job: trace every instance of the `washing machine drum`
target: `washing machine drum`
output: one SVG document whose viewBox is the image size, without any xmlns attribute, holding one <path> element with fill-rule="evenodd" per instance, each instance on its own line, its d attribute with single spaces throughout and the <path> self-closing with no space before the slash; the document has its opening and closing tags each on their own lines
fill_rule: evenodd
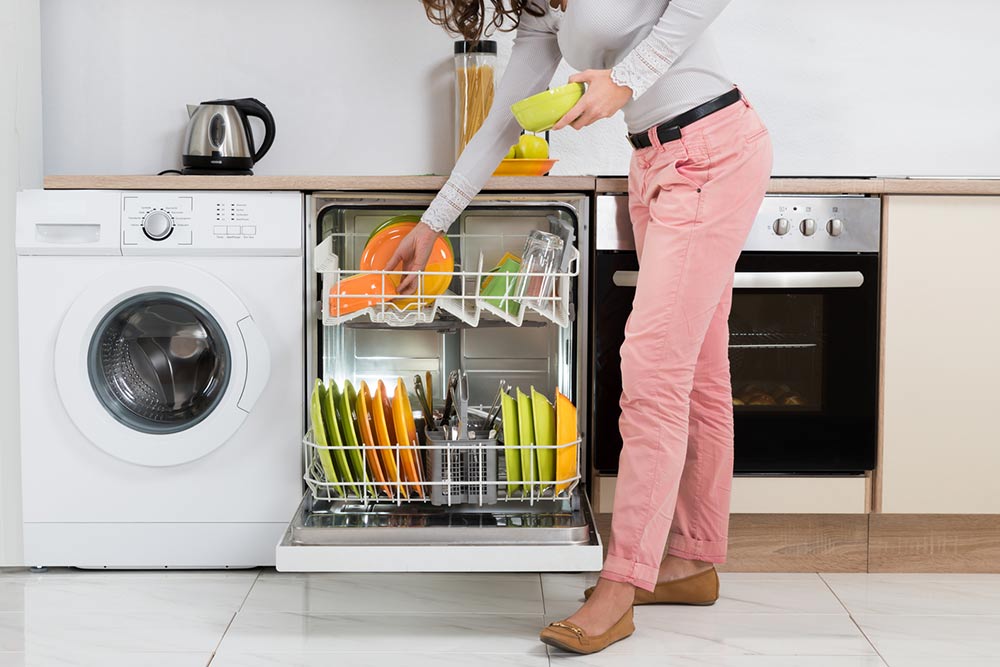
<svg viewBox="0 0 1000 667">
<path fill-rule="evenodd" d="M 204 419 L 216 408 L 229 383 L 232 363 L 228 344 L 220 326 L 211 315 L 194 302 L 177 294 L 148 294 L 125 301 L 110 311 L 96 327 L 89 354 L 89 374 L 93 388 L 104 407 L 118 420 L 130 428 L 147 433 L 174 433 L 190 428 Z"/>
<path fill-rule="evenodd" d="M 171 466 L 194 461 L 222 447 L 242 426 L 267 384 L 270 373 L 270 353 L 264 337 L 240 298 L 215 276 L 186 264 L 145 262 L 106 273 L 86 287 L 73 301 L 58 332 L 53 362 L 58 393 L 68 417 L 93 445 L 119 460 L 147 466 Z"/>
</svg>

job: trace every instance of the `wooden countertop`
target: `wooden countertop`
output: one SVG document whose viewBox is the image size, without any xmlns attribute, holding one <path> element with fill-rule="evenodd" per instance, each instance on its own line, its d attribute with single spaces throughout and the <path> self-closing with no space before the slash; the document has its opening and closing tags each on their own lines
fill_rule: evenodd
<svg viewBox="0 0 1000 667">
<path fill-rule="evenodd" d="M 446 177 L 439 176 L 150 176 L 47 176 L 44 182 L 45 189 L 173 190 L 181 190 L 344 191 L 435 191 L 444 184 Z M 768 192 L 772 194 L 878 194 L 973 195 L 1000 195 L 1000 179 L 808 178 L 772 178 Z M 538 177 L 497 177 L 490 180 L 484 190 L 514 192 L 523 191 L 623 193 L 628 191 L 625 177 L 563 176 Z"/>
</svg>

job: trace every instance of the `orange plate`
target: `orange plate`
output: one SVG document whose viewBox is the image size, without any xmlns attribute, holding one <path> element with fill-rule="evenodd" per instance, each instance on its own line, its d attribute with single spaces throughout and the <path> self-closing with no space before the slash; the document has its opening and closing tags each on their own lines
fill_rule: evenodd
<svg viewBox="0 0 1000 667">
<path fill-rule="evenodd" d="M 362 380 L 357 396 L 357 413 L 359 428 L 363 445 L 367 447 L 377 447 L 378 443 L 375 436 L 376 430 L 372 414 L 372 400 L 369 388 L 366 382 Z M 386 478 L 380 458 L 378 449 L 365 449 L 365 455 L 375 480 L 391 499 L 395 496 L 386 482 Z"/>
<path fill-rule="evenodd" d="M 389 267 L 388 263 L 401 242 L 418 223 L 402 222 L 387 227 L 373 236 L 366 244 L 360 262 L 360 271 L 373 271 L 398 270 L 398 267 Z M 454 255 L 450 242 L 444 237 L 440 237 L 435 241 L 425 271 L 449 274 L 455 270 Z M 443 294 L 448 288 L 452 279 L 452 275 L 423 275 L 421 294 L 428 296 Z M 416 299 L 400 299 L 394 302 L 403 309 L 415 303 Z M 398 284 L 401 276 L 389 276 L 390 280 Z"/>
<path fill-rule="evenodd" d="M 504 159 L 497 168 L 493 175 L 496 176 L 544 176 L 549 172 L 558 161 L 554 159 Z"/>
<path fill-rule="evenodd" d="M 397 447 L 394 441 L 390 436 L 389 430 L 391 423 L 391 413 L 388 409 L 388 402 L 385 396 L 383 383 L 379 381 L 375 396 L 372 402 L 372 413 L 379 445 L 385 449 L 380 450 L 383 462 L 387 470 L 389 482 L 397 485 L 403 498 L 408 498 L 409 496 L 406 486 L 399 484 L 401 480 L 396 465 L 394 451 Z"/>
<path fill-rule="evenodd" d="M 403 414 L 409 440 L 414 445 L 418 444 L 418 440 L 413 412 L 406 388 L 402 378 L 398 378 L 397 383 L 397 390 L 403 397 L 404 410 Z M 422 462 L 421 450 L 413 450 L 418 477 L 422 482 L 425 478 Z"/>
<path fill-rule="evenodd" d="M 329 310 L 332 317 L 344 316 L 384 302 L 388 298 L 396 296 L 396 284 L 390 277 L 378 274 L 358 274 L 342 280 L 335 284 L 331 289 Z"/>
<path fill-rule="evenodd" d="M 397 388 L 392 400 L 393 408 L 392 413 L 396 431 L 396 435 L 400 450 L 400 459 L 404 474 L 412 484 L 419 496 L 423 496 L 423 490 L 420 484 L 422 480 L 419 473 L 413 446 L 416 445 L 415 430 L 413 440 L 409 436 L 409 430 L 405 416 L 407 411 L 406 404 L 408 402 L 405 391 L 400 392 Z M 409 418 L 412 422 L 412 412 Z"/>
<path fill-rule="evenodd" d="M 577 410 L 574 404 L 567 397 L 557 390 L 556 395 L 556 417 L 557 445 L 567 445 L 578 440 L 577 425 Z M 577 445 L 566 447 L 561 447 L 556 450 L 556 480 L 566 480 L 576 475 L 577 455 Z M 570 483 L 557 484 L 556 493 L 560 493 L 569 488 Z"/>
</svg>

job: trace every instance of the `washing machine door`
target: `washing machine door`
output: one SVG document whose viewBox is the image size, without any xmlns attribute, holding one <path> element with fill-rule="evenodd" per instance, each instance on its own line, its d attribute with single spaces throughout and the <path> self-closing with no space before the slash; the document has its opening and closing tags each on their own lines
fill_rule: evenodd
<svg viewBox="0 0 1000 667">
<path fill-rule="evenodd" d="M 213 275 L 189 265 L 145 261 L 137 266 L 107 273 L 85 289 L 67 313 L 57 339 L 55 355 L 56 383 L 63 406 L 79 430 L 97 447 L 118 459 L 145 466 L 170 466 L 196 460 L 220 447 L 238 430 L 264 388 L 270 374 L 270 354 L 265 341 L 244 304 L 233 291 Z"/>
</svg>

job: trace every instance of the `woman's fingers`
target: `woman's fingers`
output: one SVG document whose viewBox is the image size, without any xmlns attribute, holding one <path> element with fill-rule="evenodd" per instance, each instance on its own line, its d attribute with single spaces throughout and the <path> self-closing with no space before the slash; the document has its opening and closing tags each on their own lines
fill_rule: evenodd
<svg viewBox="0 0 1000 667">
<path fill-rule="evenodd" d="M 588 104 L 582 99 L 563 116 L 552 129 L 554 131 L 562 129 L 570 125 L 582 115 L 584 114 L 588 107 Z"/>
</svg>

